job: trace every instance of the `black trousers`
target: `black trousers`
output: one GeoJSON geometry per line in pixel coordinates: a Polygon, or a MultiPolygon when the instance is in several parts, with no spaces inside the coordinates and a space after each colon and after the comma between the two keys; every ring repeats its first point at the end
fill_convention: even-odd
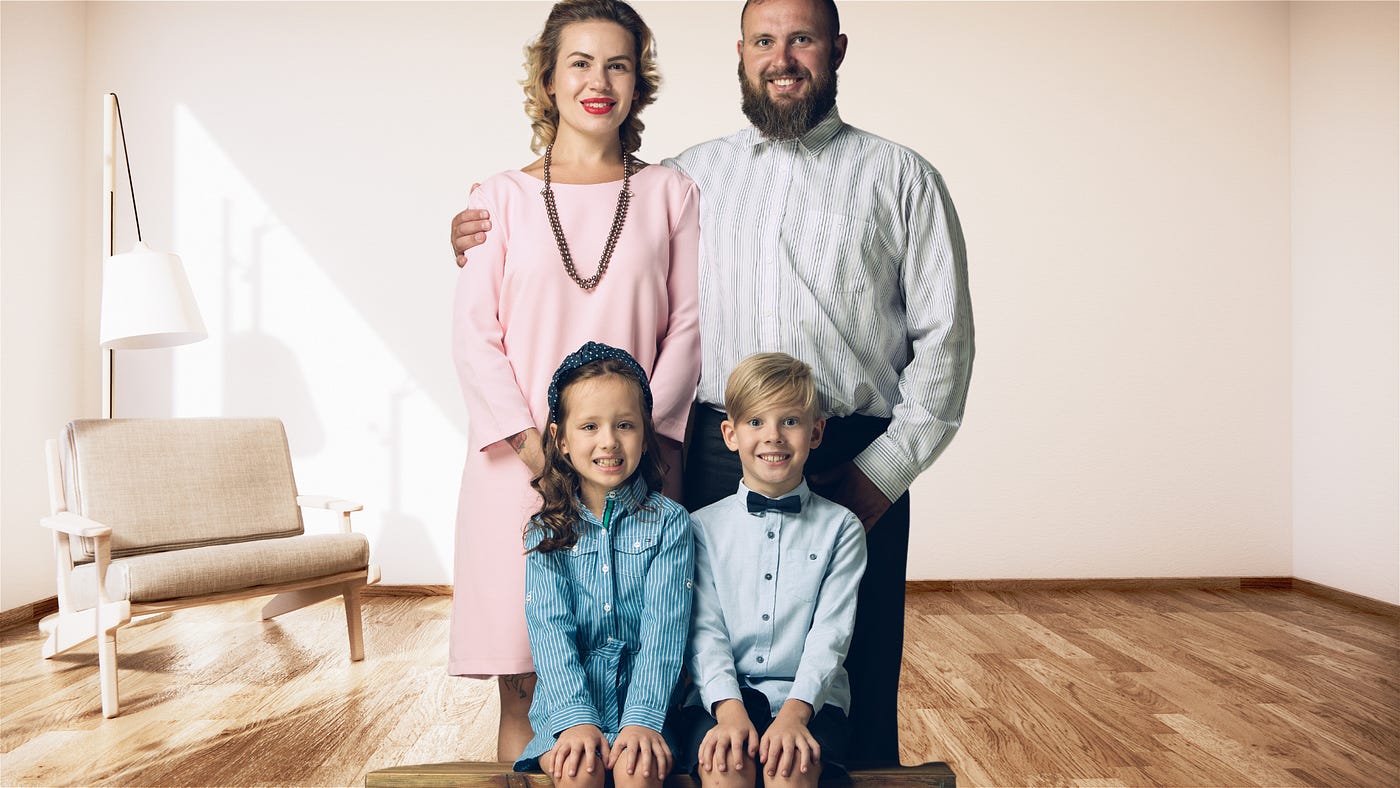
{"type": "MultiPolygon", "coordinates": [[[[867,535],[868,565],[859,590],[855,630],[845,666],[850,677],[852,695],[850,763],[858,766],[899,764],[897,700],[903,645],[905,586],[910,522],[909,497],[907,493],[897,500],[867,535]]],[[[725,415],[704,405],[696,405],[692,415],[690,440],[684,467],[685,505],[691,512],[736,492],[742,473],[738,457],[725,446],[719,426],[725,415]]],[[[854,458],[888,427],[888,419],[852,416],[828,421],[823,441],[810,455],[806,468],[808,475],[833,468],[854,458]]]]}

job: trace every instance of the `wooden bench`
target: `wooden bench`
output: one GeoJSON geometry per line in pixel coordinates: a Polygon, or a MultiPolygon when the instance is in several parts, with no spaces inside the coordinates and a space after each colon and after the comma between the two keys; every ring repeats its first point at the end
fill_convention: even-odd
{"type": "MultiPolygon", "coordinates": [[[[510,764],[487,762],[449,762],[395,767],[369,772],[366,777],[365,788],[447,788],[457,786],[476,788],[548,788],[553,784],[545,774],[513,773],[510,764]]],[[[831,785],[956,788],[956,776],[945,762],[936,762],[910,767],[860,768],[852,770],[850,781],[832,782],[831,785]]],[[[666,788],[699,788],[699,784],[688,776],[672,775],[665,783],[666,788]]]]}

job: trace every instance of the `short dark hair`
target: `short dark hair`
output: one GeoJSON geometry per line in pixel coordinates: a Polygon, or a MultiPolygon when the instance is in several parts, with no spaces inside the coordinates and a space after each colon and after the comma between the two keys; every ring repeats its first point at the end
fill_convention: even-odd
{"type": "MultiPolygon", "coordinates": [[[[839,14],[835,0],[816,0],[822,8],[829,24],[829,36],[833,41],[841,33],[839,14]]],[[[746,0],[741,13],[741,36],[742,34],[742,21],[750,6],[762,3],[766,0],[746,0]]]]}

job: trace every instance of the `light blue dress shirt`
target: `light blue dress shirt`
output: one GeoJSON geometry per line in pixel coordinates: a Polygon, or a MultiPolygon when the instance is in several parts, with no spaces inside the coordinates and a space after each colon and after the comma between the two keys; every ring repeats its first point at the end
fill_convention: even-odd
{"type": "Polygon", "coordinates": [[[829,704],[849,713],[850,689],[844,663],[854,627],[858,588],[866,566],[865,532],[858,518],[847,509],[811,492],[805,481],[792,492],[802,498],[802,511],[796,515],[771,511],[750,515],[745,502],[749,489],[741,483],[737,493],[694,513],[696,572],[694,609],[688,657],[692,686],[686,703],[712,710],[717,701],[739,697],[744,685],[764,693],[774,716],[788,698],[806,701],[816,711],[829,704]]]}
{"type": "MultiPolygon", "coordinates": [[[[691,609],[694,556],[691,523],[684,507],[652,491],[639,476],[609,493],[601,521],[583,506],[582,533],[575,548],[548,553],[532,552],[527,557],[525,608],[529,639],[538,678],[529,716],[535,734],[517,765],[550,751],[561,731],[579,724],[595,724],[612,743],[623,726],[640,725],[662,733],[667,709],[682,666],[691,609]]],[[[532,528],[525,541],[530,549],[541,542],[542,533],[532,528]]]]}

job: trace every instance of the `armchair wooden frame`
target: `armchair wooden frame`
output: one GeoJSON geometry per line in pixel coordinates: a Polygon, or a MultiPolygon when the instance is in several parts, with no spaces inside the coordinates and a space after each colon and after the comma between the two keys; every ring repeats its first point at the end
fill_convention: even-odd
{"type": "MultiPolygon", "coordinates": [[[[46,446],[51,514],[40,522],[52,531],[57,571],[58,612],[41,619],[39,627],[46,636],[41,653],[45,660],[97,638],[103,716],[110,719],[120,713],[116,645],[116,630],[140,616],[217,603],[273,595],[260,612],[263,621],[338,596],[343,597],[352,662],[364,660],[361,595],[364,586],[380,581],[380,568],[372,563],[365,569],[273,585],[262,585],[219,593],[142,603],[112,598],[106,583],[111,561],[111,527],[67,511],[58,441],[48,440],[46,446]],[[75,565],[69,543],[75,537],[92,540],[95,552],[97,601],[94,607],[75,609],[71,581],[75,565]]],[[[296,495],[296,502],[299,507],[329,510],[339,514],[340,532],[352,533],[350,515],[364,507],[352,501],[317,495],[296,495]]]]}

